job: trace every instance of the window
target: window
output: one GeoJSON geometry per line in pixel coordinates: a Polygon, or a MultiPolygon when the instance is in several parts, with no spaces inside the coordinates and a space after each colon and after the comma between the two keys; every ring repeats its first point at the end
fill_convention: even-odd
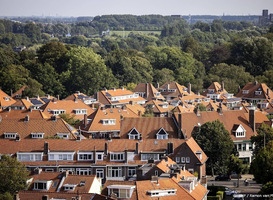
{"type": "Polygon", "coordinates": [[[55,115],[57,115],[65,113],[65,110],[52,110],[52,114],[55,115]]]}
{"type": "Polygon", "coordinates": [[[126,189],[110,189],[110,194],[109,194],[110,196],[113,192],[114,193],[116,194],[118,198],[130,198],[130,190],[126,189]]]}
{"type": "Polygon", "coordinates": [[[178,190],[175,189],[168,189],[164,190],[151,190],[146,192],[152,197],[168,196],[172,195],[176,195],[176,191],[178,190]]]}
{"type": "Polygon", "coordinates": [[[249,90],[242,90],[242,94],[248,94],[249,92],[249,90]]]}
{"type": "Polygon", "coordinates": [[[43,153],[28,153],[24,152],[22,153],[17,153],[17,157],[18,161],[42,161],[43,153]]]}
{"type": "Polygon", "coordinates": [[[238,151],[241,151],[242,149],[242,144],[238,144],[238,151]]]}
{"type": "Polygon", "coordinates": [[[157,139],[168,139],[168,133],[163,129],[165,128],[162,128],[156,133],[157,139]]]}
{"type": "Polygon", "coordinates": [[[186,157],[186,163],[190,163],[190,157],[186,157]]]}
{"type": "Polygon", "coordinates": [[[70,133],[57,133],[57,136],[64,139],[69,139],[69,137],[70,133]]]}
{"type": "Polygon", "coordinates": [[[130,140],[131,139],[139,139],[141,135],[134,127],[128,134],[130,140]]]}
{"type": "Polygon", "coordinates": [[[74,109],[75,114],[78,115],[83,114],[87,114],[87,109],[74,109]]]}
{"type": "Polygon", "coordinates": [[[66,184],[62,187],[64,187],[64,191],[74,191],[74,190],[77,185],[73,184],[66,184]]]}
{"type": "Polygon", "coordinates": [[[176,163],[179,163],[180,161],[180,157],[176,157],[176,163]]]}
{"type": "Polygon", "coordinates": [[[32,190],[49,190],[50,186],[52,182],[53,181],[35,181],[34,184],[34,189],[32,190]]]}
{"type": "Polygon", "coordinates": [[[253,147],[252,143],[249,143],[249,151],[252,151],[253,147]]]}
{"type": "Polygon", "coordinates": [[[103,161],[103,153],[96,153],[96,157],[97,155],[96,160],[101,161],[103,161]]]}
{"type": "Polygon", "coordinates": [[[184,163],[185,163],[185,157],[181,157],[181,162],[184,163]]]}
{"type": "Polygon", "coordinates": [[[96,169],[96,176],[99,178],[103,179],[104,177],[104,169],[96,169]]]}
{"type": "Polygon", "coordinates": [[[141,160],[159,160],[159,154],[141,154],[141,160]]]}
{"type": "Polygon", "coordinates": [[[124,156],[124,154],[126,153],[110,153],[110,161],[124,161],[125,154],[124,156]]]}
{"type": "Polygon", "coordinates": [[[87,168],[78,168],[80,169],[76,169],[77,176],[78,175],[91,175],[91,169],[87,168]]]}
{"type": "Polygon", "coordinates": [[[262,91],[255,91],[255,95],[261,95],[262,93],[262,91]]]}
{"type": "Polygon", "coordinates": [[[134,167],[128,167],[128,176],[131,177],[136,174],[136,168],[134,167]]]}
{"type": "Polygon", "coordinates": [[[245,132],[243,131],[241,132],[236,132],[236,137],[245,137],[245,132]]]}
{"type": "Polygon", "coordinates": [[[31,137],[34,138],[43,138],[44,134],[45,133],[31,133],[31,137]]]}
{"type": "Polygon", "coordinates": [[[7,139],[15,139],[17,134],[18,133],[4,133],[4,138],[7,139]]]}
{"type": "Polygon", "coordinates": [[[122,168],[120,167],[109,167],[108,170],[108,176],[111,177],[122,177],[122,168]]]}
{"type": "Polygon", "coordinates": [[[242,146],[242,151],[246,151],[246,143],[243,143],[242,146]]]}
{"type": "Polygon", "coordinates": [[[93,153],[92,152],[88,153],[84,153],[82,152],[80,153],[79,151],[78,156],[78,160],[81,161],[92,161],[93,159],[93,153]]]}
{"type": "Polygon", "coordinates": [[[202,159],[202,152],[201,151],[197,151],[196,154],[201,161],[202,159]]]}
{"type": "Polygon", "coordinates": [[[116,119],[102,119],[102,124],[105,125],[115,125],[116,123],[116,119]]]}
{"type": "Polygon", "coordinates": [[[68,153],[56,152],[49,152],[49,156],[48,160],[50,161],[55,160],[73,160],[74,154],[75,152],[68,153]]]}

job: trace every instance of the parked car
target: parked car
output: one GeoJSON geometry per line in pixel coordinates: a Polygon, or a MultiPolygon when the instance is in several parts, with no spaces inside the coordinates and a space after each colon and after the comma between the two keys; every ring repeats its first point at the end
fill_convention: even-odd
{"type": "Polygon", "coordinates": [[[238,193],[237,192],[236,190],[229,189],[231,188],[226,187],[225,189],[225,193],[227,196],[231,196],[238,193]]]}
{"type": "MultiPolygon", "coordinates": [[[[232,174],[231,172],[230,178],[234,179],[238,179],[238,175],[237,174],[233,172],[232,174]]],[[[242,178],[241,174],[239,177],[240,178],[242,178]]]]}
{"type": "Polygon", "coordinates": [[[230,176],[229,176],[225,174],[222,174],[220,175],[216,177],[215,176],[215,181],[230,181],[231,180],[230,176]]]}

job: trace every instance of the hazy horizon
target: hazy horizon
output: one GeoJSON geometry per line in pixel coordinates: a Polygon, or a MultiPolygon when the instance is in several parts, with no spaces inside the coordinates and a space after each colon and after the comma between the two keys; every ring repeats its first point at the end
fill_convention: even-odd
{"type": "Polygon", "coordinates": [[[216,0],[206,0],[208,1],[200,0],[191,1],[179,0],[169,0],[168,2],[163,0],[140,0],[136,1],[124,0],[103,0],[105,1],[81,0],[76,1],[68,0],[49,0],[45,1],[37,0],[0,0],[0,16],[20,16],[24,17],[31,16],[64,17],[93,16],[115,14],[150,15],[148,14],[171,15],[215,15],[219,16],[226,15],[262,15],[262,9],[268,9],[269,13],[273,13],[273,5],[272,0],[216,0]]]}

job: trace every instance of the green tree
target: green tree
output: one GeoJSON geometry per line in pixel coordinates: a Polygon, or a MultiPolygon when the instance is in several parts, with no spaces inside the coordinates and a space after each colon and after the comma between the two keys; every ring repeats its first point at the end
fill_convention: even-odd
{"type": "Polygon", "coordinates": [[[154,76],[153,79],[155,84],[160,83],[158,84],[162,85],[167,82],[169,81],[173,81],[175,80],[174,76],[174,72],[172,70],[165,68],[164,68],[160,70],[156,69],[154,72],[154,76]]]}
{"type": "Polygon", "coordinates": [[[259,194],[268,194],[266,195],[270,194],[273,194],[273,182],[271,181],[268,182],[262,186],[261,191],[260,189],[259,194]]]}
{"type": "Polygon", "coordinates": [[[228,169],[229,156],[233,151],[234,146],[233,142],[230,137],[229,133],[225,128],[223,124],[218,120],[214,121],[203,124],[201,127],[193,131],[192,136],[196,141],[204,152],[209,158],[207,162],[207,169],[208,173],[210,173],[214,176],[215,173],[227,173],[228,169]]]}
{"type": "Polygon", "coordinates": [[[229,160],[228,170],[230,175],[233,171],[234,172],[237,174],[237,187],[239,187],[239,180],[244,169],[243,161],[237,157],[233,155],[235,154],[231,154],[229,160]]]}
{"type": "Polygon", "coordinates": [[[251,141],[254,145],[253,156],[257,155],[262,148],[266,146],[269,142],[273,140],[273,128],[269,126],[264,123],[257,129],[257,135],[251,137],[251,141]]]}
{"type": "Polygon", "coordinates": [[[0,164],[0,194],[3,194],[7,192],[11,194],[13,194],[17,191],[21,190],[26,189],[26,182],[28,178],[29,174],[29,173],[23,164],[20,163],[16,158],[12,158],[6,155],[2,155],[1,157],[0,164]]]}
{"type": "Polygon", "coordinates": [[[184,41],[182,45],[182,50],[187,53],[191,53],[192,54],[194,58],[199,59],[200,59],[200,54],[201,52],[200,47],[197,41],[191,36],[187,37],[184,41]]]}
{"type": "Polygon", "coordinates": [[[65,121],[69,124],[73,126],[75,126],[80,120],[79,119],[75,119],[75,115],[72,115],[64,113],[59,115],[64,121],[65,121]]]}
{"type": "Polygon", "coordinates": [[[137,84],[133,83],[127,83],[126,88],[128,90],[132,91],[136,88],[137,84]]]}
{"type": "Polygon", "coordinates": [[[251,169],[255,178],[257,182],[257,183],[261,183],[264,184],[270,181],[272,182],[273,180],[273,141],[271,141],[265,146],[267,147],[262,148],[255,157],[251,164],[251,169]]]}
{"type": "Polygon", "coordinates": [[[5,194],[0,194],[0,200],[14,200],[14,197],[8,192],[3,193],[5,194]]]}
{"type": "Polygon", "coordinates": [[[116,87],[118,83],[117,79],[113,76],[112,71],[106,67],[103,60],[100,56],[93,52],[92,48],[79,47],[77,48],[72,48],[68,51],[67,55],[69,59],[68,66],[68,73],[66,74],[67,78],[66,83],[65,81],[66,90],[71,93],[77,91],[81,91],[88,95],[92,95],[95,91],[99,91],[105,87],[107,88],[116,87]]]}
{"type": "Polygon", "coordinates": [[[202,111],[200,112],[206,111],[206,107],[203,105],[205,104],[199,103],[195,106],[194,111],[195,113],[197,110],[202,111]]]}
{"type": "Polygon", "coordinates": [[[31,22],[27,23],[24,27],[24,33],[33,41],[31,42],[38,43],[40,41],[41,37],[41,31],[39,27],[40,26],[38,26],[35,24],[31,22]]]}

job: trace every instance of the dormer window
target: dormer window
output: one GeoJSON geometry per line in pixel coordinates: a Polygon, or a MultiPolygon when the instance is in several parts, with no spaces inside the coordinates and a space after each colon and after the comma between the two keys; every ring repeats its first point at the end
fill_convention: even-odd
{"type": "Polygon", "coordinates": [[[4,133],[4,138],[7,139],[15,139],[17,134],[18,133],[4,133]]]}
{"type": "Polygon", "coordinates": [[[74,109],[75,114],[78,115],[83,114],[87,114],[87,109],[74,109]]]}
{"type": "Polygon", "coordinates": [[[196,154],[201,161],[202,159],[202,151],[197,151],[196,154]]]}
{"type": "Polygon", "coordinates": [[[43,138],[44,134],[45,133],[31,133],[31,138],[40,139],[38,138],[43,138]]]}
{"type": "Polygon", "coordinates": [[[115,125],[116,123],[116,119],[102,119],[102,124],[105,125],[115,125]]]}
{"type": "Polygon", "coordinates": [[[116,193],[117,198],[123,198],[121,199],[127,198],[125,199],[130,199],[135,188],[135,186],[131,185],[109,185],[108,187],[107,185],[108,193],[109,196],[114,193],[115,195],[116,193]]]}
{"type": "Polygon", "coordinates": [[[5,102],[6,101],[9,101],[11,99],[8,97],[4,97],[5,102]]]}
{"type": "Polygon", "coordinates": [[[168,92],[176,92],[176,89],[168,89],[168,92]]]}
{"type": "Polygon", "coordinates": [[[208,89],[208,93],[214,93],[215,89],[208,89]]]}
{"type": "Polygon", "coordinates": [[[168,139],[168,133],[165,131],[163,127],[156,133],[156,138],[159,139],[168,139]]]}
{"type": "Polygon", "coordinates": [[[53,115],[55,115],[64,114],[65,112],[65,110],[53,110],[51,111],[53,115]]]}
{"type": "Polygon", "coordinates": [[[241,124],[238,126],[239,125],[235,126],[235,131],[234,129],[235,135],[235,136],[239,138],[240,137],[245,137],[246,130],[244,128],[241,124]]]}
{"type": "Polygon", "coordinates": [[[140,139],[141,134],[134,128],[128,133],[129,140],[130,139],[140,139]]]}
{"type": "Polygon", "coordinates": [[[52,182],[53,181],[48,181],[38,180],[34,182],[34,189],[32,190],[43,190],[48,191],[52,182]]]}
{"type": "Polygon", "coordinates": [[[77,185],[75,184],[66,184],[62,187],[64,187],[64,191],[74,191],[74,189],[75,189],[77,185]]]}
{"type": "Polygon", "coordinates": [[[177,189],[166,189],[164,190],[153,190],[147,191],[147,195],[148,194],[152,197],[168,196],[172,195],[176,195],[176,193],[177,189]]]}
{"type": "Polygon", "coordinates": [[[110,155],[110,161],[124,161],[125,157],[125,153],[124,152],[114,153],[111,152],[110,155]]]}
{"type": "Polygon", "coordinates": [[[262,91],[255,91],[255,95],[257,95],[257,96],[262,94],[262,91]]]}
{"type": "Polygon", "coordinates": [[[242,94],[248,94],[249,92],[249,90],[242,90],[242,94]]]}
{"type": "Polygon", "coordinates": [[[69,137],[70,133],[57,133],[57,136],[64,139],[69,139],[69,137]]]}
{"type": "Polygon", "coordinates": [[[160,96],[160,92],[156,92],[155,94],[154,92],[155,96],[158,96],[156,97],[160,96]]]}

